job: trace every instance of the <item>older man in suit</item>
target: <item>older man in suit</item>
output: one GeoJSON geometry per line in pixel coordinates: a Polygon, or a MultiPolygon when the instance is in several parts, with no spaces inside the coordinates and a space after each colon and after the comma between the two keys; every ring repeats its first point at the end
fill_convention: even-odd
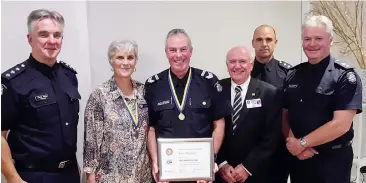
{"type": "Polygon", "coordinates": [[[230,77],[220,81],[223,89],[222,93],[226,98],[227,103],[232,105],[232,115],[225,117],[226,124],[225,139],[217,158],[217,164],[219,164],[219,174],[221,175],[216,177],[216,182],[224,182],[233,183],[238,182],[259,183],[272,182],[267,178],[269,161],[273,154],[279,142],[281,135],[281,114],[280,95],[277,89],[273,86],[267,83],[250,77],[254,62],[247,47],[233,47],[227,54],[226,63],[230,77]]]}

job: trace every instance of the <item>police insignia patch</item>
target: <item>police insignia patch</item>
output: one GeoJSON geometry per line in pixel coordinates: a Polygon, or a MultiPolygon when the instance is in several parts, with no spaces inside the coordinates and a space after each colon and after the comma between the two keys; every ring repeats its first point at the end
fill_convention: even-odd
{"type": "Polygon", "coordinates": [[[351,84],[355,84],[356,82],[356,77],[354,72],[351,72],[347,73],[347,79],[351,84]]]}
{"type": "Polygon", "coordinates": [[[5,90],[6,92],[7,87],[3,84],[2,83],[1,92],[1,96],[5,90]]]}
{"type": "Polygon", "coordinates": [[[3,84],[1,84],[1,95],[3,95],[3,93],[7,90],[5,89],[9,89],[3,84]]]}
{"type": "Polygon", "coordinates": [[[222,86],[217,82],[215,85],[216,88],[218,92],[221,92],[222,90],[222,86]]]}

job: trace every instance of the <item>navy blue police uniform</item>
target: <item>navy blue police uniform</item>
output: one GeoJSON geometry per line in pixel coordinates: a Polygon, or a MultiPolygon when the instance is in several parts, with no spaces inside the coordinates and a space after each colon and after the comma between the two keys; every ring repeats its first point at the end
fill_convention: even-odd
{"type": "Polygon", "coordinates": [[[77,148],[77,128],[79,117],[79,99],[81,99],[78,89],[78,82],[76,76],[77,72],[64,62],[60,62],[51,67],[41,63],[36,60],[31,55],[28,59],[3,73],[1,78],[2,84],[2,100],[1,104],[2,126],[1,124],[2,131],[6,131],[10,130],[7,139],[15,165],[16,169],[23,180],[29,183],[66,183],[80,183],[80,177],[75,153],[77,148]]]}
{"type": "Polygon", "coordinates": [[[220,119],[231,114],[231,109],[221,96],[222,86],[218,83],[218,79],[213,73],[195,68],[191,67],[191,80],[188,72],[181,80],[168,69],[149,78],[146,82],[145,87],[146,91],[145,96],[149,109],[149,126],[154,127],[157,138],[205,138],[212,137],[213,127],[213,121],[220,119]],[[173,85],[176,92],[180,104],[184,97],[184,91],[187,84],[187,90],[185,106],[182,111],[180,111],[175,103],[174,94],[172,94],[169,81],[169,73],[171,76],[173,85]],[[181,112],[184,116],[184,119],[179,117],[181,112]]]}
{"type": "MultiPolygon", "coordinates": [[[[289,63],[272,58],[268,63],[264,64],[256,60],[255,59],[253,69],[250,75],[253,77],[268,83],[276,87],[281,91],[283,86],[284,81],[290,68],[293,67],[289,63]]],[[[268,167],[269,168],[268,173],[269,180],[271,180],[275,183],[286,183],[289,175],[289,163],[291,155],[288,151],[286,146],[285,140],[282,134],[277,148],[273,156],[272,161],[268,167]]]]}
{"type": "MultiPolygon", "coordinates": [[[[333,119],[335,110],[356,110],[358,115],[362,110],[362,98],[361,81],[359,77],[352,68],[345,63],[337,60],[333,56],[328,56],[319,63],[313,65],[307,62],[299,64],[291,69],[285,81],[284,88],[284,108],[288,110],[288,117],[289,125],[296,138],[300,138],[305,136],[333,119]]],[[[312,147],[320,153],[307,160],[300,160],[293,158],[290,177],[292,183],[322,183],[326,182],[339,183],[349,183],[353,157],[351,142],[354,136],[353,126],[345,134],[330,142],[314,147],[312,147]]]]}

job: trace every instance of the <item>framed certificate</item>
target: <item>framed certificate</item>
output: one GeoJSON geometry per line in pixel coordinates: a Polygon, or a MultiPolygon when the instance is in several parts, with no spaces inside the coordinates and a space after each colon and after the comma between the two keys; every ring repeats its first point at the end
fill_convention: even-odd
{"type": "Polygon", "coordinates": [[[157,138],[158,146],[158,165],[160,170],[159,173],[159,181],[189,181],[206,180],[210,181],[214,180],[214,157],[213,142],[213,138],[171,138],[167,139],[157,138]]]}

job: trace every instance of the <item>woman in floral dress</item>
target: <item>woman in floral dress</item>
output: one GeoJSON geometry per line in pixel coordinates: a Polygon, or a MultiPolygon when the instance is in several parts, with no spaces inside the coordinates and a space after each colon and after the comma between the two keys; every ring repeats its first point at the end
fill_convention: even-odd
{"type": "Polygon", "coordinates": [[[85,131],[84,138],[84,171],[87,175],[87,183],[150,183],[152,180],[146,145],[147,133],[148,114],[146,102],[144,99],[144,85],[141,83],[132,79],[131,76],[135,70],[135,67],[138,56],[138,47],[135,42],[128,40],[122,41],[115,41],[110,44],[108,51],[108,57],[114,73],[111,78],[94,89],[89,98],[85,109],[84,124],[85,131]]]}

